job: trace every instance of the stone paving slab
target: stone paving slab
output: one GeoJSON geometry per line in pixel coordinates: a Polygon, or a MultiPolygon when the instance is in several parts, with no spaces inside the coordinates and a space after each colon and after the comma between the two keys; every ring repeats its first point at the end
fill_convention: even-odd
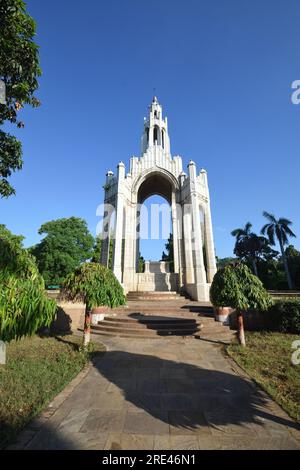
{"type": "Polygon", "coordinates": [[[107,352],[85,371],[54,400],[55,406],[33,421],[20,436],[18,442],[10,448],[43,449],[53,449],[160,450],[249,449],[300,449],[300,427],[269,397],[261,390],[230,360],[224,357],[218,344],[195,340],[148,340],[109,338],[103,341],[107,347],[107,352]]]}

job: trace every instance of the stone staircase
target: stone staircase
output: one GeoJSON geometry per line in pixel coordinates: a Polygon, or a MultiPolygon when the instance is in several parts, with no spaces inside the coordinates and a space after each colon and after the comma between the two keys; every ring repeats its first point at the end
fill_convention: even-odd
{"type": "Polygon", "coordinates": [[[213,308],[209,302],[205,303],[201,303],[189,300],[175,292],[132,292],[127,295],[127,305],[109,311],[103,320],[92,326],[92,334],[107,336],[116,336],[124,338],[142,338],[146,339],[171,338],[176,338],[180,337],[210,341],[215,342],[223,342],[228,343],[234,338],[235,332],[231,330],[226,326],[214,320],[213,308]]]}
{"type": "Polygon", "coordinates": [[[175,291],[159,291],[155,292],[143,291],[137,291],[133,292],[129,292],[127,295],[127,301],[149,300],[153,301],[162,300],[181,300],[186,297],[181,295],[175,291]]]}

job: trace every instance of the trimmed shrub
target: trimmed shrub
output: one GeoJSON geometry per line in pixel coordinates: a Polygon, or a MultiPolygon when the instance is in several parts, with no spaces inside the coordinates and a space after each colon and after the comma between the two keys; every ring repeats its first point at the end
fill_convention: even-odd
{"type": "Polygon", "coordinates": [[[122,287],[112,271],[99,263],[94,263],[84,263],[66,277],[62,287],[62,297],[74,301],[82,301],[87,304],[87,309],[89,310],[96,307],[105,306],[112,308],[125,304],[125,297],[122,287]]]}
{"type": "Polygon", "coordinates": [[[300,334],[300,300],[296,299],[287,299],[283,300],[276,301],[266,314],[266,327],[272,330],[287,333],[300,334]]]}
{"type": "Polygon", "coordinates": [[[272,301],[269,295],[263,286],[262,282],[254,275],[246,265],[240,263],[236,265],[228,265],[218,270],[214,277],[210,291],[210,300],[215,307],[230,307],[242,311],[247,311],[251,309],[258,309],[264,311],[268,309],[272,305],[272,301]]]}

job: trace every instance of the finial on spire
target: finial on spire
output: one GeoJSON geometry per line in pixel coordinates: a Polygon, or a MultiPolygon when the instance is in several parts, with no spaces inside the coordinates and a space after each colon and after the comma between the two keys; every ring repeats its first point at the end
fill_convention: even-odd
{"type": "Polygon", "coordinates": [[[158,101],[156,95],[156,89],[157,88],[153,87],[153,97],[152,102],[155,103],[158,101]]]}

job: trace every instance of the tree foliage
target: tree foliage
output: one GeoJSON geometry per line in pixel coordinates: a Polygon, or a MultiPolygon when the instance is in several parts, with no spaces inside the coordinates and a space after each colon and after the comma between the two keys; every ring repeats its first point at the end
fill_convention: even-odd
{"type": "MultiPolygon", "coordinates": [[[[276,290],[291,288],[292,283],[296,289],[300,288],[300,268],[297,256],[297,250],[289,250],[289,247],[285,248],[288,243],[288,238],[296,236],[290,228],[291,222],[287,218],[276,219],[274,215],[264,212],[264,214],[268,221],[261,230],[263,236],[259,236],[252,231],[252,225],[249,221],[244,228],[235,229],[231,234],[237,238],[234,249],[234,254],[257,275],[267,289],[276,290]],[[276,240],[279,242],[281,254],[271,247],[275,245],[276,240]]],[[[223,263],[217,267],[223,267],[223,263]]],[[[229,263],[225,259],[225,264],[229,263]]]]}
{"type": "Polygon", "coordinates": [[[145,260],[143,256],[142,256],[140,252],[139,251],[138,267],[138,271],[139,273],[143,273],[145,270],[145,260]]]}
{"type": "Polygon", "coordinates": [[[38,270],[33,256],[25,249],[24,249],[22,244],[24,237],[12,234],[4,225],[0,224],[0,270],[6,270],[10,273],[20,278],[30,279],[34,280],[39,277],[38,270]]]}
{"type": "Polygon", "coordinates": [[[265,237],[256,235],[255,233],[251,233],[249,237],[236,241],[234,253],[240,260],[251,264],[254,274],[258,276],[258,269],[257,265],[259,260],[271,259],[277,256],[278,252],[274,250],[270,247],[269,242],[265,237]]]}
{"type": "Polygon", "coordinates": [[[290,273],[287,259],[284,248],[288,243],[288,238],[291,237],[296,237],[296,236],[291,229],[292,222],[285,218],[281,218],[277,219],[274,215],[264,211],[263,214],[268,221],[262,228],[261,232],[263,235],[267,234],[269,241],[271,245],[275,245],[275,241],[277,238],[280,248],[283,262],[286,274],[289,289],[292,289],[293,287],[292,279],[290,273]]]}
{"type": "Polygon", "coordinates": [[[167,252],[166,254],[163,250],[162,257],[162,261],[166,261],[169,262],[170,270],[172,272],[174,272],[174,252],[173,239],[173,235],[171,232],[170,235],[165,246],[167,252]]]}
{"type": "Polygon", "coordinates": [[[231,234],[236,237],[236,241],[234,249],[234,253],[241,261],[251,265],[251,267],[255,275],[258,276],[258,261],[262,259],[271,259],[278,255],[278,252],[277,252],[271,248],[268,239],[262,236],[259,236],[252,231],[252,224],[249,222],[247,222],[244,228],[239,228],[232,231],[231,234]]]}
{"type": "Polygon", "coordinates": [[[263,214],[265,218],[269,221],[263,226],[262,231],[261,229],[262,234],[267,234],[271,245],[275,245],[276,238],[280,245],[284,246],[288,244],[288,237],[297,237],[290,228],[290,225],[292,225],[291,221],[285,218],[280,218],[277,220],[274,215],[264,211],[263,214]]]}
{"type": "Polygon", "coordinates": [[[95,307],[106,306],[114,308],[125,303],[125,299],[122,287],[117,279],[111,270],[98,263],[94,263],[84,263],[67,276],[63,283],[62,290],[62,295],[63,297],[73,301],[83,301],[86,305],[88,311],[95,307]]]}
{"type": "Polygon", "coordinates": [[[267,310],[272,305],[272,301],[269,295],[263,286],[262,282],[254,275],[246,265],[241,263],[234,265],[228,265],[221,269],[215,274],[210,291],[210,298],[213,305],[217,307],[230,307],[242,311],[246,311],[250,309],[255,309],[263,311],[267,310]]]}
{"type": "Polygon", "coordinates": [[[237,258],[229,257],[222,258],[216,257],[217,268],[220,269],[228,265],[232,264],[236,264],[238,261],[238,259],[237,258]]]}
{"type": "MultiPolygon", "coordinates": [[[[5,83],[6,97],[6,103],[0,103],[0,125],[9,122],[20,128],[24,127],[24,123],[18,118],[18,113],[26,104],[35,107],[40,104],[34,94],[38,87],[37,79],[41,74],[39,63],[38,48],[33,39],[36,32],[36,24],[26,11],[26,3],[22,0],[0,0],[0,79],[5,83]]],[[[13,172],[22,168],[22,147],[20,142],[10,134],[0,130],[0,193],[1,197],[8,197],[16,192],[8,180],[13,172]]]]}
{"type": "Polygon", "coordinates": [[[66,218],[54,220],[43,224],[38,233],[45,236],[40,243],[31,248],[31,252],[36,258],[39,270],[45,281],[46,285],[55,284],[60,285],[65,277],[83,262],[92,257],[93,253],[94,239],[88,230],[86,222],[82,219],[74,217],[66,218]]]}
{"type": "MultiPolygon", "coordinates": [[[[95,240],[95,241],[92,253],[91,261],[93,262],[100,263],[101,257],[101,253],[103,241],[101,237],[102,236],[97,236],[95,240]]],[[[108,266],[111,270],[112,269],[113,251],[114,241],[112,237],[110,238],[109,249],[109,257],[108,266]]]]}
{"type": "Polygon", "coordinates": [[[48,299],[45,292],[44,282],[35,264],[34,259],[22,245],[23,237],[13,235],[4,225],[0,225],[0,336],[1,340],[9,342],[13,339],[18,339],[23,336],[32,335],[42,326],[49,326],[54,316],[56,309],[56,303],[48,299]]]}
{"type": "Polygon", "coordinates": [[[293,281],[293,285],[295,289],[300,289],[300,251],[298,251],[292,244],[285,249],[285,254],[289,268],[291,277],[293,281]]]}
{"type": "Polygon", "coordinates": [[[291,299],[277,300],[269,311],[266,320],[266,326],[273,330],[278,331],[285,333],[289,333],[300,334],[300,300],[296,298],[289,298],[291,299]]]}

